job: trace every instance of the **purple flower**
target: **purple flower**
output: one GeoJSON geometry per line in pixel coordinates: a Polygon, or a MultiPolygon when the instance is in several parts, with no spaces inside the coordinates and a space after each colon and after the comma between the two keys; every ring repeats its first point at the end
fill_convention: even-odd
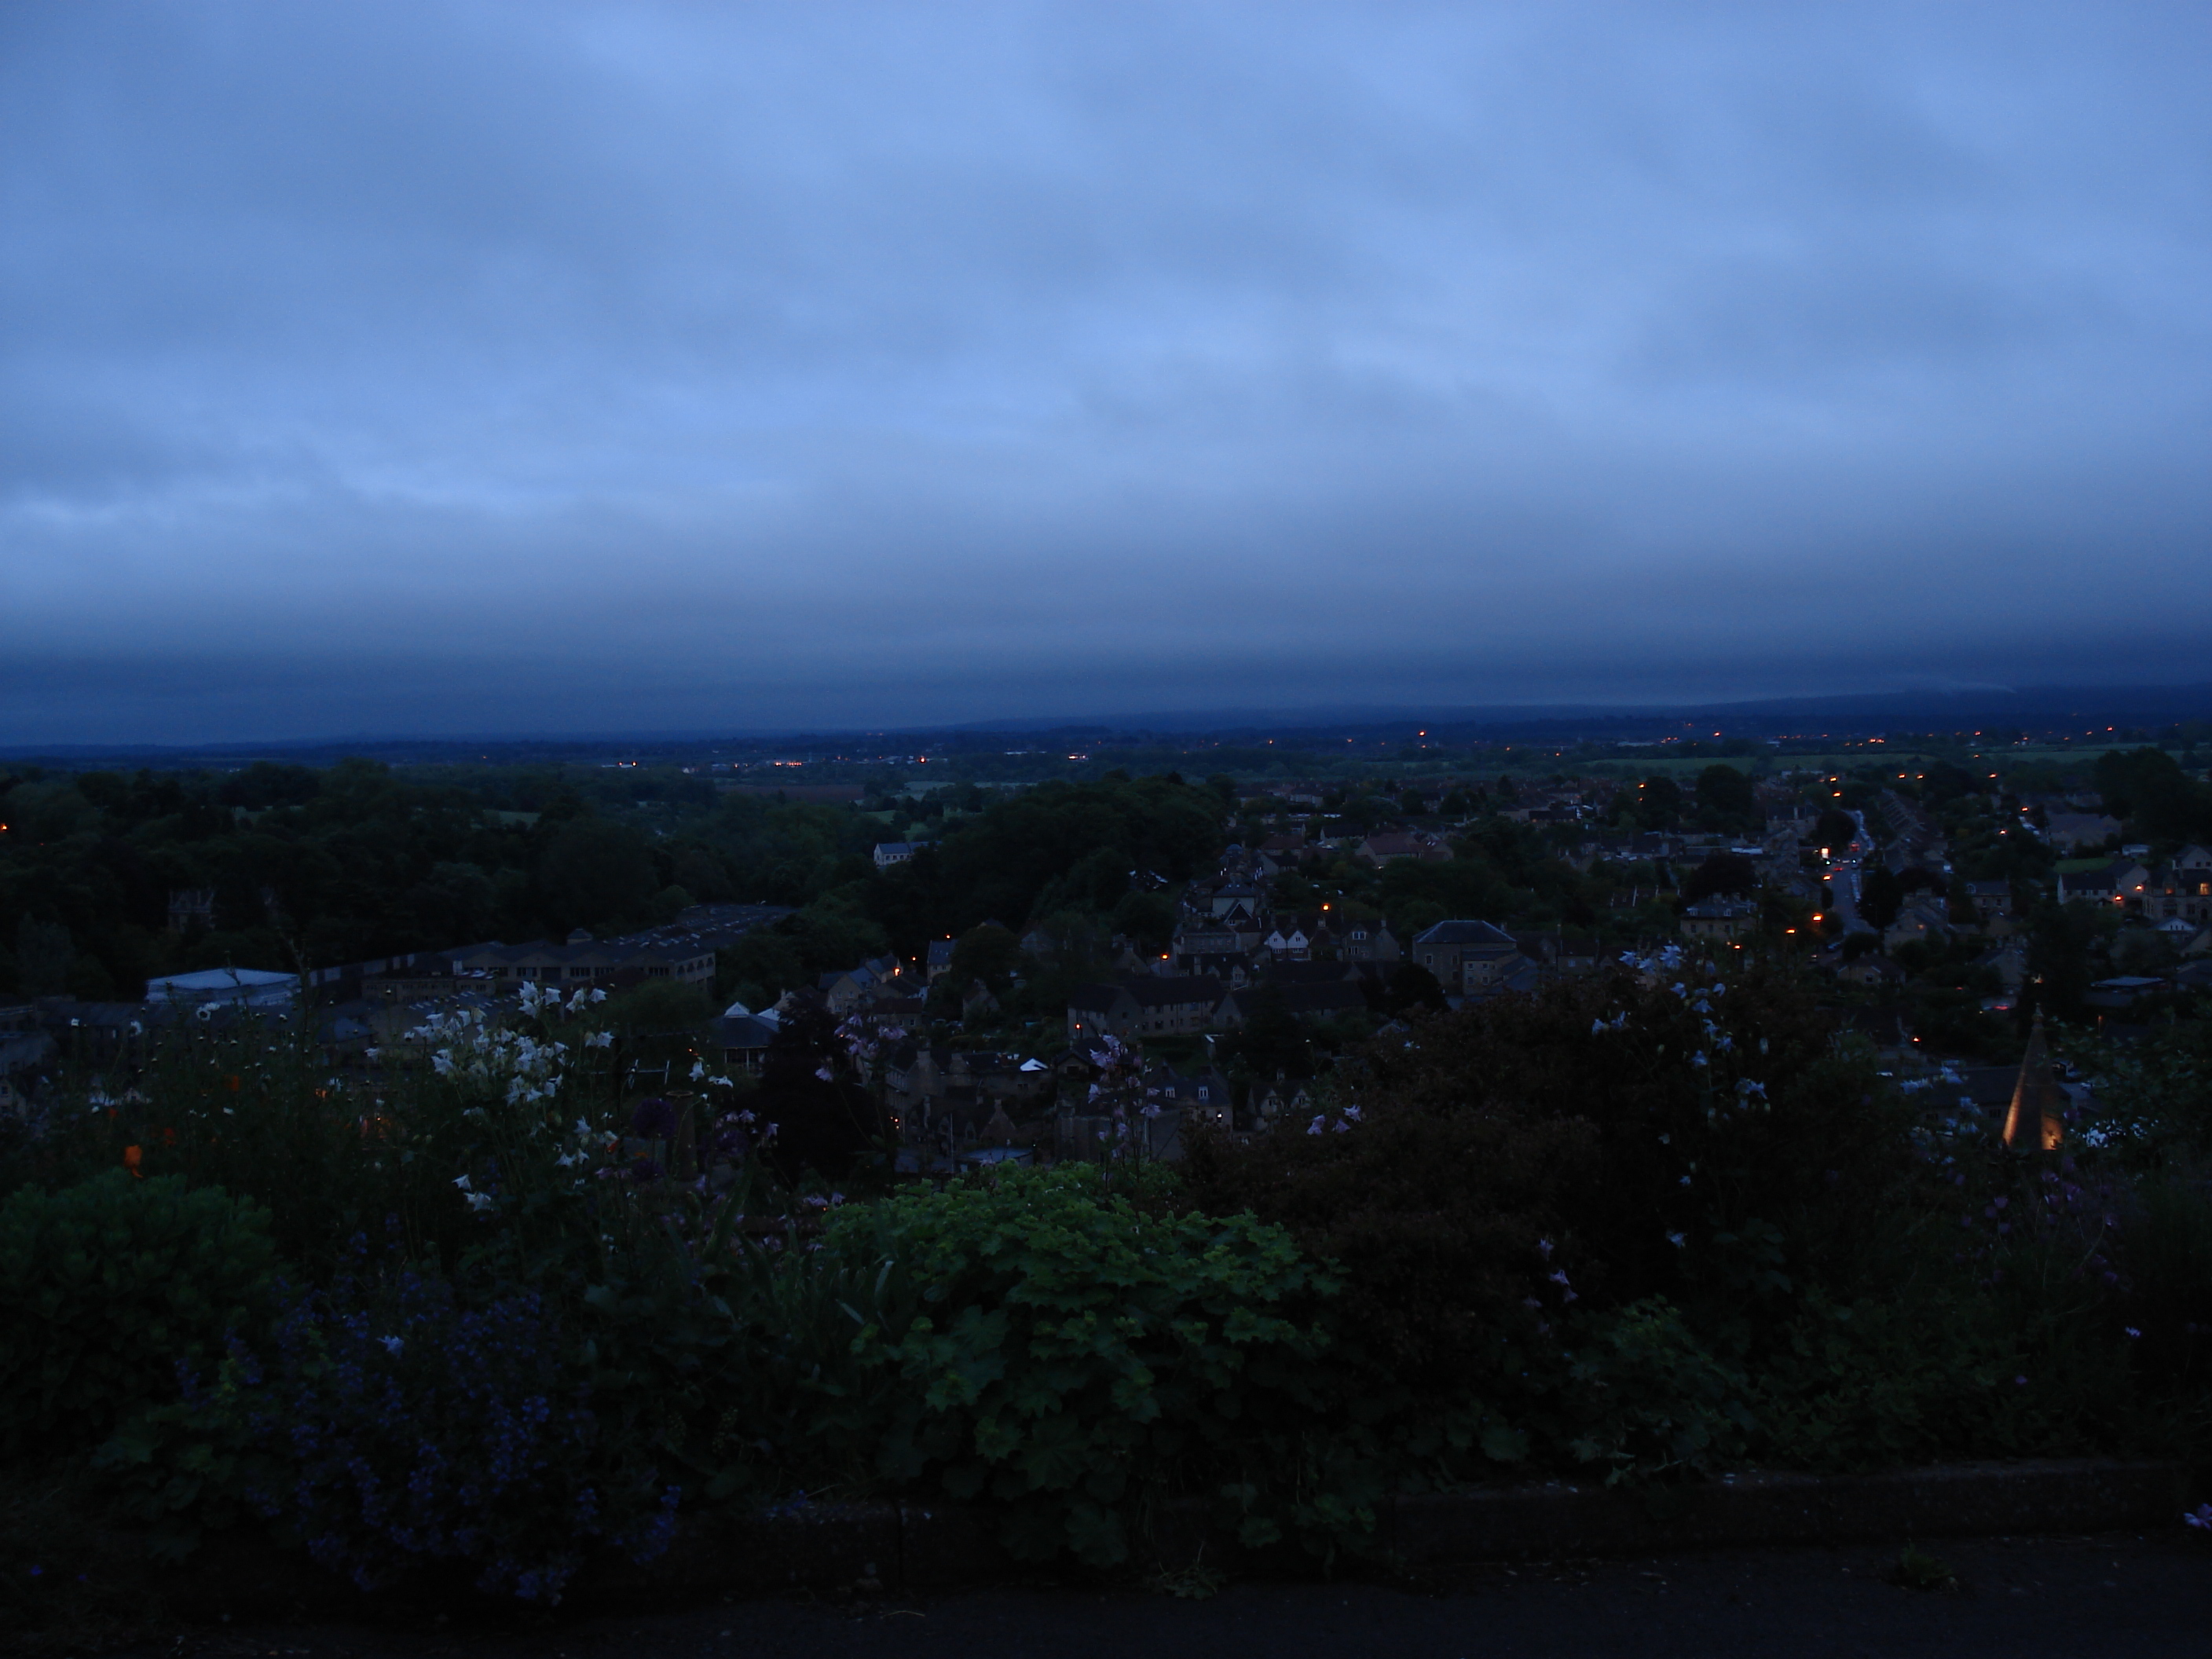
{"type": "Polygon", "coordinates": [[[2212,1504],[2201,1504],[2196,1510],[2184,1513],[2183,1520],[2191,1528],[2202,1530],[2212,1530],[2212,1504]]]}

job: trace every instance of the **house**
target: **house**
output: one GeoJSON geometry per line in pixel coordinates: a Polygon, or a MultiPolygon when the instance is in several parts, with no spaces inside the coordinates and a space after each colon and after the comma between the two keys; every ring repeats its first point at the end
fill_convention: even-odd
{"type": "Polygon", "coordinates": [[[1680,929],[1686,937],[1733,941],[1754,930],[1759,908],[1753,901],[1714,896],[1685,907],[1680,915],[1680,929]]]}
{"type": "Polygon", "coordinates": [[[1340,940],[1339,951],[1343,959],[1354,963],[1395,963],[1402,959],[1403,952],[1399,942],[1384,922],[1363,921],[1336,923],[1340,940]]]}
{"type": "Polygon", "coordinates": [[[1267,905],[1265,895],[1257,886],[1246,883],[1224,883],[1214,888],[1207,900],[1212,916],[1225,920],[1240,910],[1247,917],[1255,921],[1266,912],[1267,905]]]}
{"type": "Polygon", "coordinates": [[[1932,941],[1947,936],[1949,931],[1945,908],[1940,902],[1921,899],[1902,906],[1895,921],[1883,933],[1884,949],[1893,951],[1907,943],[1932,941]]]}
{"type": "Polygon", "coordinates": [[[1249,1104],[1249,1115],[1255,1128],[1265,1130],[1280,1121],[1299,1119],[1312,1109],[1311,1097],[1304,1083],[1285,1079],[1279,1076],[1274,1083],[1255,1087],[1249,1104]]]}
{"type": "Polygon", "coordinates": [[[908,862],[921,851],[933,845],[931,841],[876,843],[873,848],[873,862],[878,871],[887,870],[908,862]]]}
{"type": "Polygon", "coordinates": [[[1437,922],[1415,937],[1410,952],[1412,958],[1434,975],[1449,994],[1471,994],[1484,992],[1528,964],[1512,935],[1492,924],[1474,920],[1451,920],[1437,922]]]}
{"type": "Polygon", "coordinates": [[[1164,1112],[1176,1112],[1189,1121],[1227,1129],[1233,1127],[1233,1096],[1229,1080],[1210,1062],[1187,1073],[1161,1063],[1148,1069],[1142,1080],[1145,1104],[1159,1106],[1164,1112]]]}
{"type": "Polygon", "coordinates": [[[2013,896],[2010,882],[2002,880],[1966,882],[1958,890],[1984,923],[2009,918],[2013,913],[2013,896]]]}
{"type": "Polygon", "coordinates": [[[1170,939],[1170,953],[1176,968],[1185,972],[1196,971],[1194,964],[1200,960],[1243,956],[1237,930],[1217,920],[1209,913],[1196,915],[1185,914],[1176,923],[1170,939]]]}
{"type": "Polygon", "coordinates": [[[2014,940],[1985,953],[1977,960],[1977,965],[1989,967],[1995,970],[2001,983],[2008,993],[2017,993],[2026,982],[2027,975],[2027,953],[2024,945],[2014,940]]]}
{"type": "Polygon", "coordinates": [[[951,969],[955,942],[948,937],[929,942],[926,952],[926,984],[932,986],[951,969]]]}
{"type": "Polygon", "coordinates": [[[1246,1024],[1263,993],[1279,995],[1290,1013],[1303,1021],[1321,1018],[1333,1018],[1350,1012],[1364,1012],[1368,1006],[1363,983],[1357,977],[1280,982],[1269,979],[1228,994],[1220,1005],[1219,1023],[1224,1029],[1235,1030],[1246,1024]]]}
{"type": "Polygon", "coordinates": [[[708,1023],[707,1039],[720,1052],[721,1066],[727,1074],[759,1076],[769,1048],[778,1030],[778,1019],[771,1013],[754,1015],[737,1003],[721,1016],[708,1023]]]}
{"type": "Polygon", "coordinates": [[[1481,1002],[1505,994],[1528,995],[1539,991],[1544,981],[1544,969],[1517,952],[1511,957],[1498,962],[1483,965],[1480,972],[1463,969],[1465,977],[1461,994],[1462,1002],[1481,1002]]]}
{"type": "Polygon", "coordinates": [[[2120,821],[2106,815],[2074,812],[2049,812],[2045,835],[2051,846],[2063,852],[2097,848],[2124,832],[2120,821]]]}
{"type": "Polygon", "coordinates": [[[1071,994],[1066,1016],[1071,1043],[1108,1031],[1124,1039],[1146,1036],[1201,1032],[1213,1026],[1226,989],[1219,980],[1204,977],[1139,975],[1116,984],[1095,984],[1079,988],[1071,994]]]}
{"type": "Polygon", "coordinates": [[[1894,985],[1900,982],[1906,977],[1902,968],[1887,957],[1871,953],[1844,964],[1837,969],[1838,979],[1862,986],[1894,985]]]}
{"type": "Polygon", "coordinates": [[[2131,893],[2123,889],[2122,896],[2138,902],[2146,918],[2160,924],[2176,920],[2192,928],[2212,924],[2212,851],[2192,844],[2178,854],[2171,863],[2152,872],[2146,882],[2131,893]]]}
{"type": "Polygon", "coordinates": [[[863,1002],[873,1002],[880,993],[889,989],[893,996],[899,994],[892,986],[902,971],[896,957],[884,957],[867,961],[854,969],[821,975],[817,986],[830,1012],[842,1019],[863,1002]]]}
{"type": "Polygon", "coordinates": [[[2057,894],[2061,904],[2076,900],[2123,904],[2130,901],[2142,902],[2149,895],[2153,885],[2153,871],[2139,860],[2119,858],[2075,869],[2062,868],[2057,874],[2057,894]]]}
{"type": "Polygon", "coordinates": [[[1431,862],[1449,861],[1453,856],[1450,848],[1437,836],[1419,832],[1388,831],[1371,834],[1362,840],[1353,856],[1362,861],[1379,866],[1404,858],[1431,862]]]}

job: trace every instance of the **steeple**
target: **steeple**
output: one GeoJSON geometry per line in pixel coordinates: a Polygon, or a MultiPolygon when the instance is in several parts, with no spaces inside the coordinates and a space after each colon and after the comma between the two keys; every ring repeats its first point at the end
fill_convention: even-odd
{"type": "Polygon", "coordinates": [[[2009,1151],[2056,1151],[2063,1140],[2063,1097],[2051,1075],[2041,1012],[2038,1009],[2002,1131],[2002,1143],[2009,1151]]]}

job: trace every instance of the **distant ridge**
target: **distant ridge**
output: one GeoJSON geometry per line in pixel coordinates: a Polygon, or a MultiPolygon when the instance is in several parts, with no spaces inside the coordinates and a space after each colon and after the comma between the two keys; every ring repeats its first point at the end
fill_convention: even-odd
{"type": "Polygon", "coordinates": [[[908,746],[978,747],[993,736],[1092,742],[1258,734],[1298,738],[1410,735],[1420,728],[1442,739],[1561,741],[1642,738],[1699,728],[1731,736],[1864,735],[1885,730],[1951,731],[2012,726],[2051,731],[2078,723],[2085,735],[2100,725],[2144,726],[2212,718],[2212,683],[2160,686],[2053,686],[1923,690],[1694,703],[1474,705],[1328,705],[1291,709],[1177,710],[1081,717],[1024,717],[895,728],[861,726],[667,730],[617,733],[432,737],[368,734],[288,742],[234,741],[198,744],[15,744],[0,748],[0,758],[81,765],[235,764],[258,759],[331,760],[349,755],[390,761],[514,764],[574,757],[724,744],[851,747],[858,737],[884,750],[908,746]]]}

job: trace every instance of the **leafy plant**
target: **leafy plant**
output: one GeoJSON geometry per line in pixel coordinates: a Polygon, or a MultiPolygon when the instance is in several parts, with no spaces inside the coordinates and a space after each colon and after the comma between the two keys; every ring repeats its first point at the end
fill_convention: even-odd
{"type": "Polygon", "coordinates": [[[93,1445],[134,1411],[176,1395],[179,1366],[210,1366],[229,1336],[267,1311],[267,1288],[276,1260],[265,1212],[215,1188],[191,1190],[175,1176],[141,1180],[118,1168],[57,1193],[21,1188],[0,1206],[0,1444],[10,1458],[93,1445]]]}
{"type": "Polygon", "coordinates": [[[1362,1494],[1323,1474],[1321,1441],[1331,1412],[1316,1311],[1334,1287],[1280,1230],[1250,1218],[1151,1215],[1104,1192],[1089,1171],[1010,1171],[992,1180],[837,1212],[823,1232],[822,1257],[836,1272],[876,1278],[870,1310],[849,1309],[860,1370],[900,1383],[878,1395],[889,1414],[875,1432],[877,1472],[898,1485],[926,1484],[955,1500],[989,1499],[1002,1510],[1002,1540],[1017,1556],[1039,1559],[1066,1551],[1096,1566],[1127,1559],[1148,1508],[1174,1493],[1203,1493],[1256,1545],[1292,1531],[1352,1537],[1372,1526],[1362,1494]]]}
{"type": "Polygon", "coordinates": [[[399,1267],[375,1273],[362,1261],[325,1291],[294,1294],[281,1310],[266,1357],[235,1342],[211,1385],[135,1421],[102,1450],[101,1463],[126,1477],[137,1471],[141,1512],[150,1519],[188,1519],[194,1503],[237,1498],[365,1590],[382,1587],[425,1563],[455,1560],[476,1566],[479,1589],[550,1603],[599,1541],[649,1560],[667,1547],[681,1491],[659,1485],[656,1464],[621,1437],[603,1434],[575,1346],[539,1296],[526,1290],[465,1297],[449,1279],[399,1267]]]}

